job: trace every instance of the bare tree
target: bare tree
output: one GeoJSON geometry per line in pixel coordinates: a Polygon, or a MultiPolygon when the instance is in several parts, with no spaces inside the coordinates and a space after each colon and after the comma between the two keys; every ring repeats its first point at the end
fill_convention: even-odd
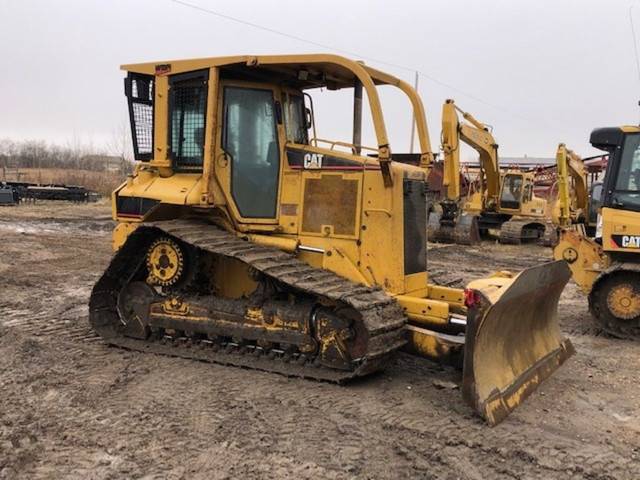
{"type": "Polygon", "coordinates": [[[120,173],[125,174],[131,172],[133,161],[132,155],[133,149],[130,130],[128,122],[124,117],[117,126],[112,131],[111,137],[107,142],[107,148],[110,154],[120,159],[120,173]]]}

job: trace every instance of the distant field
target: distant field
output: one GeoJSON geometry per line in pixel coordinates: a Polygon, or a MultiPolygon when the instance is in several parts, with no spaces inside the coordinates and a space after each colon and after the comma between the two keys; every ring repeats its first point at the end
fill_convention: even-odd
{"type": "Polygon", "coordinates": [[[104,195],[109,195],[115,187],[125,180],[124,176],[120,174],[111,172],[97,172],[85,170],[55,169],[19,169],[19,178],[15,171],[11,171],[11,175],[7,175],[6,181],[16,181],[46,184],[53,183],[69,185],[79,185],[83,186],[89,190],[104,195]]]}

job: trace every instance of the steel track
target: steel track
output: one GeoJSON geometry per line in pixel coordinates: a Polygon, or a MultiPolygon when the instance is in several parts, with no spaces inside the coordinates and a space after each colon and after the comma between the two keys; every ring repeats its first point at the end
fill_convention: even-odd
{"type": "Polygon", "coordinates": [[[391,356],[406,343],[406,318],[395,300],[386,294],[378,287],[370,287],[355,283],[328,271],[315,268],[280,250],[253,244],[215,226],[192,220],[173,220],[172,221],[144,224],[134,231],[112,260],[110,265],[94,287],[90,300],[89,323],[107,343],[128,349],[251,368],[295,376],[340,382],[376,371],[389,362],[391,356]],[[311,358],[296,355],[262,354],[261,349],[249,349],[229,343],[221,347],[202,340],[195,343],[182,338],[167,342],[160,339],[140,340],[122,335],[123,325],[117,310],[118,294],[132,278],[144,260],[147,248],[157,236],[165,233],[202,251],[238,260],[282,283],[304,293],[347,305],[359,312],[368,336],[366,355],[354,361],[350,370],[339,370],[321,366],[311,358]]]}
{"type": "Polygon", "coordinates": [[[520,244],[524,242],[529,242],[537,239],[530,238],[526,235],[523,239],[523,231],[528,224],[535,223],[530,220],[508,220],[501,225],[500,229],[499,240],[501,244],[520,244]]]}

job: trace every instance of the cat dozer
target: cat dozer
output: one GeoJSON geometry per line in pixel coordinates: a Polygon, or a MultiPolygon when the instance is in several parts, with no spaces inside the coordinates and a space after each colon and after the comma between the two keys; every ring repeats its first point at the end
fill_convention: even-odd
{"type": "Polygon", "coordinates": [[[385,366],[398,350],[462,367],[461,387],[464,399],[493,426],[501,421],[574,352],[558,328],[557,307],[559,296],[570,275],[564,261],[541,265],[514,275],[503,273],[472,282],[465,290],[429,284],[427,272],[427,174],[433,160],[422,102],[408,83],[358,62],[334,55],[287,55],[283,56],[242,56],[126,65],[125,91],[128,101],[137,166],[133,175],[113,193],[113,215],[119,223],[113,234],[115,257],[92,291],[89,322],[107,343],[127,348],[337,382],[367,375],[385,366]],[[377,88],[393,86],[405,93],[414,109],[421,147],[420,154],[391,154],[377,88]],[[349,142],[318,138],[310,93],[320,90],[353,90],[353,139],[349,142]],[[377,145],[372,148],[361,145],[362,98],[368,99],[377,145]]]}

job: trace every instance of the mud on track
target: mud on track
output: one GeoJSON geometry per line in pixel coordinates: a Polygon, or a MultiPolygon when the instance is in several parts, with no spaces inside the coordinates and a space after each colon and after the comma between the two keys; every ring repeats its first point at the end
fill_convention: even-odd
{"type": "MultiPolygon", "coordinates": [[[[602,336],[587,312],[586,301],[572,283],[564,291],[560,307],[561,323],[579,352],[502,424],[491,430],[464,405],[457,389],[435,387],[437,380],[458,381],[458,372],[403,354],[378,375],[343,386],[173,358],[141,354],[107,347],[89,329],[87,302],[91,288],[111,258],[109,205],[75,205],[51,203],[0,209],[0,479],[66,478],[75,479],[346,478],[521,479],[640,479],[640,346],[602,336]]],[[[523,268],[547,260],[550,251],[537,246],[499,246],[487,242],[480,247],[432,246],[428,268],[442,281],[463,282],[495,270],[523,268]]]]}

